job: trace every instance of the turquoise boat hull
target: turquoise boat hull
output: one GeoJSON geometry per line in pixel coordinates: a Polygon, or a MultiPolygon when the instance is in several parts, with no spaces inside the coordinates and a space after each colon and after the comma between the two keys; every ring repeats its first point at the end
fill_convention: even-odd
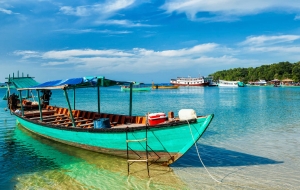
{"type": "Polygon", "coordinates": [[[146,131],[146,126],[141,127],[121,128],[97,129],[92,128],[90,129],[67,127],[63,127],[44,124],[16,115],[18,123],[26,129],[36,134],[55,141],[97,152],[114,155],[126,158],[128,154],[129,159],[139,159],[139,156],[146,156],[146,142],[150,148],[148,154],[149,158],[164,165],[168,165],[176,161],[194,145],[206,130],[215,115],[212,114],[207,116],[198,118],[188,122],[186,121],[180,121],[168,124],[164,124],[153,126],[148,126],[146,131]],[[127,145],[126,140],[138,140],[146,138],[147,136],[147,141],[141,141],[128,143],[130,150],[127,154],[127,145]]]}
{"type": "MultiPolygon", "coordinates": [[[[153,88],[151,87],[134,87],[133,86],[132,91],[149,91],[153,88]]],[[[121,91],[130,91],[130,88],[121,87],[121,91]]]]}

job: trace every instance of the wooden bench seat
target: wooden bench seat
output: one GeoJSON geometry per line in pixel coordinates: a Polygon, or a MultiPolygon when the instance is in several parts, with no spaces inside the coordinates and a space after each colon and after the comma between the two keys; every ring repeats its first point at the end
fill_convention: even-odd
{"type": "MultiPolygon", "coordinates": [[[[57,115],[53,114],[55,115],[43,115],[42,118],[50,118],[54,117],[63,116],[63,114],[55,114],[57,115]]],[[[28,118],[32,120],[36,120],[40,119],[40,116],[36,117],[30,117],[28,118]]]]}
{"type": "MultiPolygon", "coordinates": [[[[29,117],[36,117],[40,116],[40,111],[38,110],[34,111],[25,111],[24,116],[29,117]]],[[[53,110],[42,110],[42,114],[43,116],[46,115],[44,116],[48,115],[52,115],[56,112],[53,110]]]]}
{"type": "Polygon", "coordinates": [[[70,122],[70,119],[68,118],[59,120],[51,121],[48,123],[59,123],[70,122]]]}
{"type": "Polygon", "coordinates": [[[58,118],[55,117],[51,118],[44,118],[41,120],[45,122],[49,121],[53,121],[57,119],[58,118]]]}

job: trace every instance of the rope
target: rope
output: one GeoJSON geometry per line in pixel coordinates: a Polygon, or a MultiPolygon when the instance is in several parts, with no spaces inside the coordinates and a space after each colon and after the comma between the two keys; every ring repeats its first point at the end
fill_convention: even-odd
{"type": "Polygon", "coordinates": [[[196,148],[197,154],[198,156],[200,161],[207,172],[211,178],[215,181],[219,183],[221,183],[221,182],[214,178],[207,169],[204,164],[202,160],[199,152],[198,149],[197,145],[195,140],[191,129],[190,124],[188,121],[189,120],[186,120],[189,126],[190,132],[194,143],[196,148]]]}

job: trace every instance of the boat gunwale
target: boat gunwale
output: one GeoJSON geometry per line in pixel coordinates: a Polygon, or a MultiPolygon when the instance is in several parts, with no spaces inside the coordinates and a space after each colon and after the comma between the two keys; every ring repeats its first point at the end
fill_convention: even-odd
{"type": "MultiPolygon", "coordinates": [[[[130,132],[134,131],[145,130],[147,126],[148,130],[155,129],[166,128],[183,125],[188,124],[192,124],[197,123],[197,119],[201,118],[201,115],[199,118],[195,119],[181,121],[177,120],[153,126],[149,126],[143,125],[145,126],[129,127],[124,127],[120,128],[116,127],[106,128],[86,128],[72,127],[68,127],[61,125],[54,125],[47,123],[43,123],[38,120],[32,120],[29,118],[25,118],[17,114],[13,113],[15,116],[21,119],[40,126],[45,127],[61,130],[66,130],[70,131],[83,132],[102,133],[105,132],[109,133],[124,132],[130,132]]],[[[211,115],[202,116],[202,118],[206,118],[210,116],[214,117],[213,116],[213,114],[209,114],[211,115]]]]}

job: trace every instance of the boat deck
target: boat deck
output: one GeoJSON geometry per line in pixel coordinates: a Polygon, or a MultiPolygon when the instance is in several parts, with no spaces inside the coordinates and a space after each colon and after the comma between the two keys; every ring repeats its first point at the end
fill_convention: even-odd
{"type": "MultiPolygon", "coordinates": [[[[131,116],[112,114],[92,112],[88,111],[76,110],[72,110],[72,114],[77,128],[94,128],[94,120],[102,118],[108,118],[110,122],[110,126],[114,128],[138,127],[146,125],[146,116],[131,116]]],[[[61,126],[68,127],[72,127],[72,121],[68,109],[59,107],[51,106],[47,105],[45,109],[42,110],[42,120],[40,117],[40,111],[36,110],[24,111],[24,117],[28,119],[37,121],[45,124],[61,126]]]]}

